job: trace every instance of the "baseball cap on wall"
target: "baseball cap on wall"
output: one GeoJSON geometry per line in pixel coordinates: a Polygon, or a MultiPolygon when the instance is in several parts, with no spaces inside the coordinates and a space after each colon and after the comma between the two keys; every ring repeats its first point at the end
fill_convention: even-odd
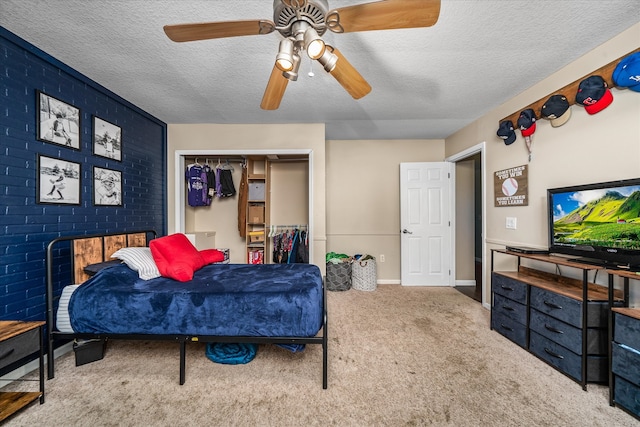
{"type": "Polygon", "coordinates": [[[613,71],[612,78],[615,85],[621,87],[625,87],[637,92],[640,92],[640,52],[637,52],[622,59],[613,71]]]}
{"type": "Polygon", "coordinates": [[[530,136],[535,132],[536,128],[536,116],[534,110],[529,108],[522,111],[518,119],[517,124],[520,130],[521,130],[522,136],[526,137],[530,136]]]}
{"type": "Polygon", "coordinates": [[[500,122],[499,128],[497,132],[497,135],[504,140],[505,145],[509,145],[513,143],[516,139],[516,135],[512,121],[508,120],[500,122]]]}
{"type": "Polygon", "coordinates": [[[567,98],[562,95],[552,95],[544,104],[541,109],[541,117],[549,119],[552,127],[558,127],[564,124],[569,120],[571,113],[570,105],[567,98]]]}
{"type": "Polygon", "coordinates": [[[580,82],[576,96],[576,102],[583,105],[588,114],[595,114],[601,111],[610,105],[613,100],[613,96],[611,92],[607,87],[606,81],[600,76],[595,75],[586,78],[580,82]]]}

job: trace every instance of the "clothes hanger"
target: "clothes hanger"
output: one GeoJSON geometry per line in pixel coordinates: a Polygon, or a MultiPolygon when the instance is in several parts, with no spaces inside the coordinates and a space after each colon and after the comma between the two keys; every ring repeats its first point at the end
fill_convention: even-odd
{"type": "Polygon", "coordinates": [[[226,159],[226,163],[222,166],[222,169],[227,170],[229,170],[233,172],[234,170],[233,166],[230,164],[229,159],[226,159]]]}

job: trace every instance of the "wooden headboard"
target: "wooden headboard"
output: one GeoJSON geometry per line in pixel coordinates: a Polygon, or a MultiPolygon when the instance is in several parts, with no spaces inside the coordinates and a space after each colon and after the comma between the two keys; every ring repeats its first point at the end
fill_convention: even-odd
{"type": "Polygon", "coordinates": [[[86,266],[112,260],[111,255],[119,249],[125,247],[144,247],[148,245],[147,232],[136,232],[134,233],[111,234],[100,236],[94,236],[83,238],[77,238],[72,241],[73,277],[76,284],[82,283],[90,277],[83,271],[86,266]]]}

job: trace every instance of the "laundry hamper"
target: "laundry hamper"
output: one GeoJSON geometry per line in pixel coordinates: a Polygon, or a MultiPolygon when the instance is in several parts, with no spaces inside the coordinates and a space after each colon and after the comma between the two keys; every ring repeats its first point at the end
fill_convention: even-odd
{"type": "Polygon", "coordinates": [[[376,263],[374,258],[370,258],[362,261],[357,260],[352,263],[352,288],[361,291],[372,291],[376,290],[377,284],[377,280],[376,263]]]}
{"type": "Polygon", "coordinates": [[[352,285],[352,266],[351,262],[342,262],[338,263],[326,263],[326,282],[327,290],[332,291],[345,291],[350,289],[352,285]]]}

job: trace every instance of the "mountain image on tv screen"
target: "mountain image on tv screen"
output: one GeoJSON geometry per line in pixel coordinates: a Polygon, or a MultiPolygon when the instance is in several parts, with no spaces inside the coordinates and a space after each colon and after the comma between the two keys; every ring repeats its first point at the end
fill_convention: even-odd
{"type": "Polygon", "coordinates": [[[554,243],[560,245],[580,245],[627,249],[640,249],[640,187],[632,186],[601,190],[588,190],[553,194],[554,214],[554,223],[553,227],[554,243]]]}

